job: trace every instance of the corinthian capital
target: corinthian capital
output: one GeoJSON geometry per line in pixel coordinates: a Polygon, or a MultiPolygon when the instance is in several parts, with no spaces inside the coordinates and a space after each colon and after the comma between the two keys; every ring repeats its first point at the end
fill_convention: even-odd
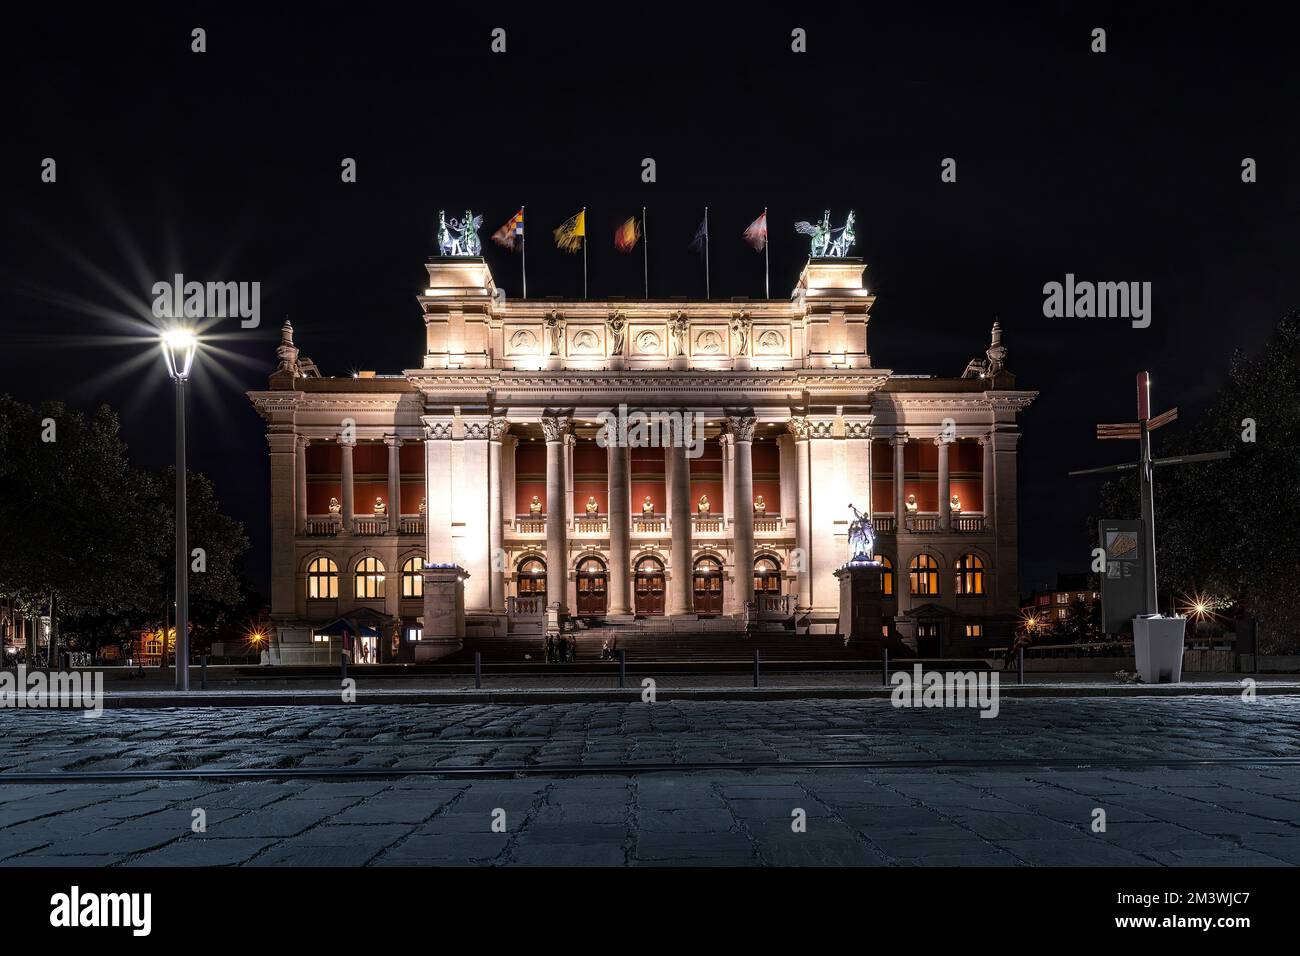
{"type": "Polygon", "coordinates": [[[544,416],[541,421],[546,443],[562,441],[570,429],[571,419],[566,416],[544,416]]]}
{"type": "Polygon", "coordinates": [[[489,439],[493,441],[500,441],[508,431],[509,427],[509,422],[503,417],[491,418],[488,426],[489,430],[489,439]]]}
{"type": "Polygon", "coordinates": [[[790,432],[798,440],[805,440],[811,438],[812,432],[811,425],[807,417],[797,416],[799,417],[792,417],[788,422],[788,428],[790,432]]]}
{"type": "Polygon", "coordinates": [[[729,430],[737,442],[752,442],[756,425],[756,418],[749,416],[728,416],[729,430]]]}

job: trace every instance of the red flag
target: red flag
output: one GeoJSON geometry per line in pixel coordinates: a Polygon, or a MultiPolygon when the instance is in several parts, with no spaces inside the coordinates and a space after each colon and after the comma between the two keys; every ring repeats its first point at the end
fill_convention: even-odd
{"type": "Polygon", "coordinates": [[[767,243],[768,232],[766,218],[766,211],[743,232],[743,238],[757,251],[763,250],[767,243]]]}

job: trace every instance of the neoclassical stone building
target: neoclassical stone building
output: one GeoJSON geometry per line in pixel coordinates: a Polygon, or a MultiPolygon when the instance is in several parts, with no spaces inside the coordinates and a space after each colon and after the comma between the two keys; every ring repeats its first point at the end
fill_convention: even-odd
{"type": "Polygon", "coordinates": [[[885,578],[887,628],[921,653],[966,656],[1006,640],[1018,609],[1016,492],[1018,416],[1037,393],[1016,389],[996,324],[986,354],[952,377],[896,374],[872,363],[867,329],[874,298],[863,285],[864,264],[857,259],[812,259],[788,300],[510,300],[499,294],[482,258],[428,259],[428,285],[418,297],[426,333],[422,362],[401,374],[324,377],[299,352],[287,322],[268,387],[248,394],[268,426],[272,498],[272,613],[279,629],[273,659],[289,662],[337,659],[339,617],[361,621],[378,633],[356,649],[360,660],[430,658],[453,652],[460,642],[421,643],[426,581],[454,565],[464,570],[465,642],[540,633],[573,618],[613,626],[714,630],[764,623],[798,634],[834,633],[840,608],[836,570],[846,559],[850,503],[873,517],[885,578]],[[607,442],[609,416],[686,415],[692,445],[657,439],[607,442]]]}

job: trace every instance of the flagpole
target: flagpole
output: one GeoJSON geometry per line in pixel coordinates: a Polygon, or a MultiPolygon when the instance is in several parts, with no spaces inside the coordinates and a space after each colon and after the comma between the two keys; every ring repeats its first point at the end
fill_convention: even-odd
{"type": "Polygon", "coordinates": [[[709,242],[708,219],[708,208],[706,205],[704,217],[704,227],[706,275],[706,300],[711,297],[710,290],[709,259],[709,242]]]}
{"type": "Polygon", "coordinates": [[[525,213],[526,207],[521,205],[520,212],[521,218],[523,218],[524,231],[521,235],[521,262],[523,293],[523,298],[527,300],[526,263],[526,246],[527,224],[525,213]]]}
{"type": "Polygon", "coordinates": [[[583,257],[584,269],[583,273],[584,289],[584,300],[588,299],[587,278],[587,236],[585,218],[585,212],[587,207],[583,207],[582,213],[583,219],[583,257]]]}
{"type": "Polygon", "coordinates": [[[765,206],[764,213],[764,242],[765,264],[765,298],[770,300],[770,280],[769,276],[770,254],[770,231],[766,219],[768,210],[765,206]]]}
{"type": "Polygon", "coordinates": [[[646,220],[646,207],[643,206],[642,215],[643,257],[643,270],[645,289],[645,298],[649,300],[648,283],[648,228],[646,220]]]}

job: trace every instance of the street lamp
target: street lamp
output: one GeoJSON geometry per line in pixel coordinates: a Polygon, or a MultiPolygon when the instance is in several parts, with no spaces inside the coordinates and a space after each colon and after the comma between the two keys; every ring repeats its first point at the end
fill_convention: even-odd
{"type": "Polygon", "coordinates": [[[176,456],[175,563],[176,616],[175,669],[175,690],[189,691],[188,594],[188,563],[186,493],[185,388],[199,342],[192,332],[178,328],[165,332],[161,338],[163,352],[169,374],[176,385],[176,456]]]}

